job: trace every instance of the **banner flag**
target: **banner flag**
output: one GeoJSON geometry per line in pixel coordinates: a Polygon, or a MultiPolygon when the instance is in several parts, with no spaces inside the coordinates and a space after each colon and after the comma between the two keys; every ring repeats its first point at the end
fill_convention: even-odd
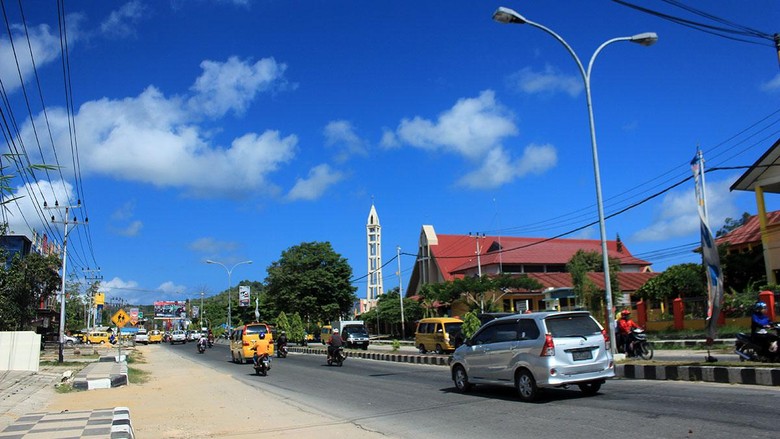
{"type": "Polygon", "coordinates": [[[718,252],[713,235],[709,226],[705,204],[704,175],[704,169],[701,151],[699,149],[691,162],[695,185],[695,193],[700,221],[700,231],[702,247],[702,258],[706,273],[708,285],[708,306],[705,330],[709,341],[717,337],[717,321],[720,313],[723,297],[723,277],[718,252]]]}
{"type": "Polygon", "coordinates": [[[239,306],[244,307],[248,307],[250,304],[250,286],[244,286],[239,286],[239,306]]]}

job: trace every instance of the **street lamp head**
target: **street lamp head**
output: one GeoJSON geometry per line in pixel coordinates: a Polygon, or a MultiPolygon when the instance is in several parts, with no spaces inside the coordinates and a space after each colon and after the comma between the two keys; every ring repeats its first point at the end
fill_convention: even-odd
{"type": "Polygon", "coordinates": [[[644,46],[650,46],[654,44],[658,41],[658,35],[654,32],[647,32],[639,34],[630,37],[630,41],[644,46]]]}
{"type": "Polygon", "coordinates": [[[516,24],[524,24],[528,22],[524,17],[514,10],[509,8],[503,7],[499,7],[494,13],[492,17],[494,21],[505,24],[513,23],[516,24]]]}
{"type": "Polygon", "coordinates": [[[215,264],[215,261],[211,260],[206,260],[206,263],[209,264],[215,264]]]}

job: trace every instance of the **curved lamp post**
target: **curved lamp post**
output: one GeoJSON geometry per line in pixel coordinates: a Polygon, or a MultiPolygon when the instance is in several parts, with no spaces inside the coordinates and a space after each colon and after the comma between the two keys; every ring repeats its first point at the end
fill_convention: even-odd
{"type": "Polygon", "coordinates": [[[592,104],[590,82],[591,72],[594,61],[599,53],[608,45],[620,41],[628,41],[647,46],[654,44],[658,39],[657,34],[652,32],[643,33],[628,37],[621,37],[610,39],[599,46],[591,57],[586,70],[576,53],[566,41],[552,30],[540,24],[530,21],[512,9],[500,6],[493,14],[493,19],[499,23],[512,24],[526,24],[540,29],[552,36],[563,45],[575,61],[584,82],[589,120],[596,191],[604,274],[608,327],[610,338],[610,349],[613,355],[616,351],[615,338],[615,322],[613,310],[611,284],[605,222],[596,137],[595,125],[592,104]]]}
{"type": "Polygon", "coordinates": [[[250,264],[253,262],[250,260],[244,261],[237,263],[228,270],[227,266],[220,262],[211,260],[206,260],[206,264],[214,264],[222,266],[227,271],[228,277],[228,308],[227,323],[226,328],[229,332],[231,325],[231,288],[232,284],[231,279],[232,272],[235,267],[242,264],[250,264]]]}

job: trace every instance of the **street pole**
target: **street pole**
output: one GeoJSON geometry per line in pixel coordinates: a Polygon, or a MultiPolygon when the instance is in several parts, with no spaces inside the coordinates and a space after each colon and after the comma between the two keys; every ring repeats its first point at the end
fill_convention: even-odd
{"type": "Polygon", "coordinates": [[[620,37],[611,39],[601,44],[593,54],[590,60],[586,71],[578,56],[568,43],[560,36],[550,29],[540,24],[530,21],[512,9],[503,7],[499,7],[493,14],[493,19],[499,23],[527,24],[548,33],[564,46],[575,61],[584,82],[589,123],[597,203],[605,287],[605,300],[607,311],[607,318],[611,352],[616,354],[615,327],[615,318],[613,310],[607,239],[603,204],[595,126],[591,95],[590,79],[593,64],[597,56],[606,46],[619,41],[627,41],[646,46],[654,44],[658,39],[657,35],[652,32],[643,33],[628,37],[620,37]]]}
{"type": "MultiPolygon", "coordinates": [[[[55,220],[55,216],[52,214],[51,223],[64,223],[62,266],[62,279],[60,297],[59,337],[58,350],[58,363],[64,363],[64,343],[65,321],[65,304],[66,296],[65,291],[67,271],[66,272],[67,252],[67,243],[69,231],[68,228],[69,223],[68,219],[69,209],[72,208],[80,207],[80,199],[77,206],[70,206],[60,207],[56,201],[54,207],[48,207],[46,202],[44,202],[44,209],[65,209],[64,220],[60,221],[55,220]]],[[[79,224],[75,215],[72,222],[74,226],[79,224]]]]}
{"type": "Polygon", "coordinates": [[[201,295],[201,306],[199,316],[199,322],[201,327],[201,331],[202,331],[203,325],[203,314],[204,316],[203,301],[204,293],[202,290],[201,295]]]}
{"type": "Polygon", "coordinates": [[[228,270],[227,266],[220,262],[211,260],[206,260],[206,264],[214,264],[222,266],[227,272],[228,276],[228,311],[226,328],[229,334],[230,329],[232,324],[231,294],[231,290],[232,280],[231,278],[233,269],[237,266],[243,264],[252,264],[253,261],[249,260],[244,261],[237,263],[228,270]]]}
{"type": "Polygon", "coordinates": [[[403,341],[405,334],[405,329],[404,306],[403,287],[402,282],[401,271],[400,250],[401,250],[400,246],[397,246],[398,273],[399,283],[400,310],[401,314],[401,338],[403,341]]]}

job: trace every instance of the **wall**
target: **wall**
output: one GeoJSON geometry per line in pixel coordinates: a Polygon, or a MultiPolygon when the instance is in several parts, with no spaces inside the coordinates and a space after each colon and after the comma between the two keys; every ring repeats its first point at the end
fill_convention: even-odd
{"type": "Polygon", "coordinates": [[[37,372],[39,368],[41,341],[41,336],[31,331],[21,331],[19,332],[0,332],[0,370],[24,370],[37,372]]]}

